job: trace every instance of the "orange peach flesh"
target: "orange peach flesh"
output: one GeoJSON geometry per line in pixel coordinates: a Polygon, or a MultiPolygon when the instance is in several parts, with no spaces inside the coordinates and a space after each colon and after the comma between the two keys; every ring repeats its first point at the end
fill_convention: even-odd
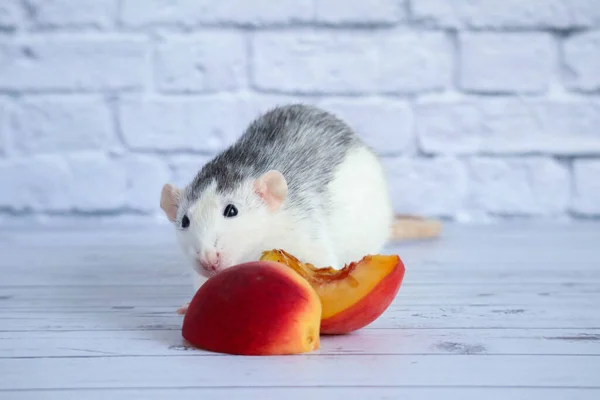
{"type": "Polygon", "coordinates": [[[398,266],[400,260],[397,255],[367,255],[362,260],[348,264],[343,269],[339,270],[330,267],[318,268],[308,263],[303,263],[293,256],[281,250],[265,251],[260,259],[280,262],[293,269],[307,280],[315,288],[322,302],[322,320],[325,320],[341,312],[349,309],[371,293],[376,286],[398,266]]]}

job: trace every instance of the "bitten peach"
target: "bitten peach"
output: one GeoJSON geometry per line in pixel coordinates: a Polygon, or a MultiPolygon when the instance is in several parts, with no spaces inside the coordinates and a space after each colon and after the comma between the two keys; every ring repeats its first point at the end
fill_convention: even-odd
{"type": "Polygon", "coordinates": [[[210,351],[240,355],[279,355],[305,353],[318,349],[320,345],[320,321],[322,310],[320,299],[310,284],[293,270],[282,264],[269,261],[257,261],[240,264],[229,268],[208,279],[199,289],[191,300],[184,318],[182,328],[182,335],[193,346],[210,351]]]}
{"type": "Polygon", "coordinates": [[[282,250],[273,250],[262,253],[261,260],[266,261],[275,261],[285,264],[307,280],[316,291],[322,303],[322,313],[320,329],[321,334],[339,334],[348,333],[359,329],[371,323],[376,319],[389,307],[400,288],[405,272],[404,264],[398,255],[367,255],[357,262],[350,263],[340,270],[329,267],[319,268],[307,263],[302,263],[298,259],[282,250]]]}

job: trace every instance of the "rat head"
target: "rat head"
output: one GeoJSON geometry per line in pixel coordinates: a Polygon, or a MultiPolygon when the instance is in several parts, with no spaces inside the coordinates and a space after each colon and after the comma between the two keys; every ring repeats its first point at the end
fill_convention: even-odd
{"type": "Polygon", "coordinates": [[[281,208],[288,192],[287,182],[281,173],[273,169],[256,178],[250,178],[230,190],[219,190],[217,183],[213,180],[205,184],[200,192],[196,193],[192,185],[181,190],[170,184],[164,185],[161,196],[161,207],[170,221],[174,224],[179,242],[184,252],[191,260],[196,271],[202,276],[209,277],[226,268],[250,260],[262,252],[261,244],[268,234],[275,215],[281,208]]]}

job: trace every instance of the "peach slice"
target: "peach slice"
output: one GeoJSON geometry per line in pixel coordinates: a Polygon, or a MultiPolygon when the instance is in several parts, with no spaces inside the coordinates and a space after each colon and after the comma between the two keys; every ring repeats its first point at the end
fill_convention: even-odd
{"type": "Polygon", "coordinates": [[[305,278],[316,291],[322,303],[322,311],[320,331],[323,334],[344,334],[360,329],[374,321],[389,307],[400,288],[405,272],[404,264],[398,255],[367,255],[357,262],[353,262],[338,270],[331,267],[317,268],[311,264],[301,262],[295,257],[282,250],[264,251],[260,259],[283,263],[305,278]]]}
{"type": "Polygon", "coordinates": [[[182,327],[182,335],[193,346],[209,351],[240,355],[279,355],[304,353],[318,349],[320,345],[320,320],[322,308],[318,295],[308,282],[288,267],[279,263],[267,261],[254,261],[231,267],[209,278],[198,290],[192,299],[185,314],[182,327]]]}

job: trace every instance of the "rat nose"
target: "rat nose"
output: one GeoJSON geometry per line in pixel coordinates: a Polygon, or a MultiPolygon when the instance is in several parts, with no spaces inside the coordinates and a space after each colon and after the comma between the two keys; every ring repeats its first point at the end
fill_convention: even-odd
{"type": "Polygon", "coordinates": [[[208,271],[215,272],[219,269],[220,259],[220,255],[218,252],[210,250],[211,251],[206,251],[202,253],[198,260],[199,263],[202,268],[208,271]]]}
{"type": "Polygon", "coordinates": [[[220,254],[218,252],[214,251],[206,251],[203,258],[208,262],[213,264],[217,264],[218,263],[220,258],[220,254]]]}

